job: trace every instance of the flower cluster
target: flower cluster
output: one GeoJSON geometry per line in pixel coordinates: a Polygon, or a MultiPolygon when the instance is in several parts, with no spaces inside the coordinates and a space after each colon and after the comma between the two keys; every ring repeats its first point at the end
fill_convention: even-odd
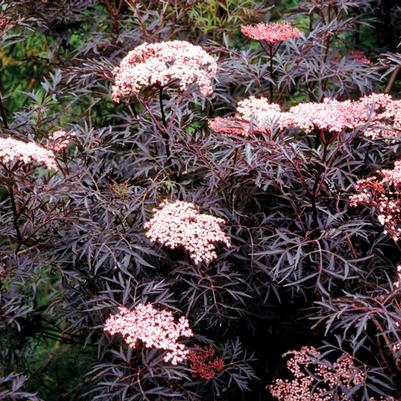
{"type": "Polygon", "coordinates": [[[157,242],[171,249],[182,247],[187,250],[195,263],[199,263],[204,262],[208,263],[218,257],[215,248],[216,242],[223,242],[226,246],[230,246],[230,239],[221,229],[220,225],[225,223],[223,219],[204,214],[200,214],[195,205],[192,203],[181,201],[169,202],[165,201],[159,207],[150,221],[145,223],[146,235],[152,242],[157,242]]]}
{"type": "Polygon", "coordinates": [[[206,380],[210,380],[214,378],[217,373],[223,371],[224,367],[224,363],[223,359],[215,356],[216,351],[214,347],[209,345],[202,349],[197,349],[196,351],[192,351],[188,354],[188,358],[190,362],[190,367],[192,372],[193,378],[197,376],[201,378],[206,380]]]}
{"type": "Polygon", "coordinates": [[[15,21],[12,20],[9,16],[1,15],[0,16],[0,35],[2,35],[8,31],[9,30],[15,27],[15,21]]]}
{"type": "Polygon", "coordinates": [[[256,25],[241,25],[241,32],[248,38],[260,41],[267,42],[271,46],[281,42],[286,41],[290,39],[296,39],[301,37],[302,33],[295,27],[286,21],[282,23],[260,23],[256,25]]]}
{"type": "Polygon", "coordinates": [[[274,103],[270,103],[269,100],[263,97],[259,98],[252,96],[250,98],[240,101],[237,106],[236,111],[236,117],[249,122],[255,126],[258,131],[266,130],[266,127],[270,126],[272,122],[278,122],[282,127],[285,123],[287,113],[281,111],[280,105],[274,103]]]}
{"type": "Polygon", "coordinates": [[[290,125],[298,127],[307,132],[309,132],[316,128],[322,130],[337,133],[347,130],[351,130],[364,125],[364,135],[374,139],[379,137],[388,138],[392,138],[399,135],[401,127],[401,117],[399,116],[401,109],[401,102],[393,99],[389,95],[383,94],[373,94],[371,95],[362,97],[355,101],[348,100],[344,101],[340,101],[329,99],[324,99],[323,103],[302,103],[296,106],[290,108],[288,121],[290,125]]]}
{"type": "Polygon", "coordinates": [[[268,99],[264,97],[257,98],[252,96],[239,102],[236,109],[236,113],[234,117],[219,117],[209,120],[208,123],[209,128],[215,132],[229,134],[247,136],[252,132],[255,133],[269,133],[272,125],[274,125],[281,129],[287,127],[289,116],[287,112],[282,112],[279,105],[274,103],[270,103],[268,99]]]}
{"type": "Polygon", "coordinates": [[[64,152],[69,145],[70,145],[71,137],[75,136],[75,132],[67,132],[63,130],[57,130],[49,135],[50,147],[53,151],[58,152],[64,152]]]}
{"type": "Polygon", "coordinates": [[[395,163],[394,169],[390,170],[387,169],[378,171],[378,177],[370,177],[365,179],[361,179],[356,182],[355,188],[358,193],[350,196],[350,205],[354,207],[359,205],[363,205],[369,207],[373,207],[376,211],[378,221],[384,226],[385,230],[394,240],[398,240],[401,235],[401,160],[395,163]]]}
{"type": "Polygon", "coordinates": [[[32,142],[25,142],[8,137],[9,138],[0,138],[0,162],[7,164],[17,161],[21,161],[26,164],[31,163],[35,163],[46,166],[45,167],[58,169],[55,157],[52,151],[46,149],[32,142]]]}
{"type": "Polygon", "coordinates": [[[213,131],[217,133],[221,133],[233,135],[237,135],[248,136],[251,131],[253,127],[250,126],[249,122],[243,121],[235,117],[217,117],[212,119],[208,120],[208,127],[213,131]]]}
{"type": "Polygon", "coordinates": [[[373,139],[382,138],[393,139],[401,134],[401,101],[392,99],[388,94],[373,94],[354,101],[350,100],[342,101],[325,98],[322,103],[308,102],[299,104],[290,108],[287,112],[281,110],[279,105],[269,103],[268,99],[251,97],[238,103],[235,116],[230,118],[219,118],[209,121],[209,127],[216,132],[233,133],[246,136],[251,132],[268,132],[270,125],[274,122],[279,129],[292,128],[297,128],[309,133],[315,129],[336,134],[346,130],[352,130],[363,125],[364,135],[373,139]]]}
{"type": "Polygon", "coordinates": [[[290,108],[289,112],[292,119],[290,125],[300,128],[307,133],[316,128],[320,130],[336,133],[342,132],[344,130],[354,128],[362,122],[361,117],[367,118],[367,112],[365,109],[361,114],[361,109],[358,107],[354,107],[358,104],[349,100],[345,101],[339,101],[331,99],[324,99],[323,103],[315,103],[311,102],[299,104],[290,108]]]}
{"type": "Polygon", "coordinates": [[[146,348],[155,348],[169,351],[164,355],[164,360],[175,365],[182,362],[186,359],[189,352],[184,345],[178,342],[179,338],[186,337],[192,337],[193,333],[189,326],[188,320],[184,317],[180,317],[178,323],[175,322],[172,313],[166,310],[158,310],[149,304],[139,304],[131,311],[124,307],[120,307],[118,314],[109,316],[104,325],[104,330],[111,334],[120,333],[131,348],[135,348],[138,340],[141,340],[146,348]]]}
{"type": "Polygon", "coordinates": [[[364,133],[364,135],[373,139],[381,138],[393,140],[400,136],[401,132],[401,101],[393,99],[390,95],[384,94],[372,94],[372,95],[364,97],[359,100],[369,112],[369,119],[370,123],[369,126],[364,133]]]}
{"type": "Polygon", "coordinates": [[[348,52],[348,56],[353,60],[359,62],[363,64],[369,65],[372,64],[370,60],[366,57],[365,52],[361,50],[352,50],[348,52]]]}
{"type": "Polygon", "coordinates": [[[282,356],[292,356],[287,362],[287,367],[294,377],[292,380],[277,379],[273,384],[268,386],[272,395],[281,401],[330,401],[334,399],[332,395],[337,394],[339,400],[345,399],[345,391],[363,383],[365,379],[365,374],[356,367],[352,356],[348,354],[344,354],[333,364],[317,362],[321,355],[319,351],[313,347],[308,347],[304,346],[298,351],[289,351],[282,356]]]}
{"type": "Polygon", "coordinates": [[[213,92],[212,81],[216,74],[217,70],[217,64],[213,57],[200,47],[185,41],[176,40],[158,43],[144,43],[128,53],[128,54],[121,62],[119,66],[114,69],[113,73],[115,80],[113,87],[113,100],[119,102],[122,97],[140,94],[140,88],[155,85],[161,87],[165,87],[173,82],[177,81],[181,90],[184,91],[192,84],[197,84],[201,93],[205,96],[209,95],[213,92]]]}

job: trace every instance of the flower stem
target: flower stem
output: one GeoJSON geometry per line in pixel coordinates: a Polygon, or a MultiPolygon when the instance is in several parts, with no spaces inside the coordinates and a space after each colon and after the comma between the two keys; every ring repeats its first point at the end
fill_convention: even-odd
{"type": "Polygon", "coordinates": [[[163,87],[159,86],[159,101],[161,114],[163,127],[164,127],[164,133],[163,133],[166,151],[166,154],[168,161],[171,157],[171,153],[169,139],[169,135],[167,127],[167,123],[165,114],[164,110],[163,99],[163,87]]]}
{"type": "Polygon", "coordinates": [[[269,44],[269,48],[270,66],[270,88],[269,86],[270,95],[269,102],[272,103],[273,101],[273,46],[269,44]]]}
{"type": "Polygon", "coordinates": [[[9,184],[7,187],[10,197],[13,215],[13,224],[16,232],[18,243],[16,250],[17,254],[23,242],[23,240],[21,232],[19,228],[18,219],[18,213],[16,205],[15,197],[13,189],[12,184],[9,184]]]}

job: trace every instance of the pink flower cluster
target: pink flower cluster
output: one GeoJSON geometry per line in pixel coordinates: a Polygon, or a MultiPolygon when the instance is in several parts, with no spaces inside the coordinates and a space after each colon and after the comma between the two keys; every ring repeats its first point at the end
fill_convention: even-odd
{"type": "Polygon", "coordinates": [[[146,348],[155,348],[167,351],[164,357],[165,361],[176,365],[186,360],[189,351],[185,348],[184,344],[179,343],[178,340],[183,337],[192,337],[193,333],[189,326],[188,320],[182,316],[176,324],[172,313],[167,310],[156,310],[151,303],[137,305],[132,311],[120,306],[118,314],[110,316],[105,322],[103,330],[113,335],[113,334],[120,333],[131,348],[135,348],[138,340],[142,341],[146,348]]]}
{"type": "Polygon", "coordinates": [[[248,38],[260,41],[267,42],[270,47],[278,43],[292,39],[300,38],[302,34],[298,29],[286,21],[282,23],[260,23],[256,25],[241,25],[241,32],[248,38]]]}
{"type": "Polygon", "coordinates": [[[177,200],[171,203],[166,201],[161,204],[150,221],[145,223],[146,235],[152,242],[157,242],[171,249],[182,247],[187,250],[195,263],[199,263],[203,262],[208,263],[218,257],[214,246],[218,242],[223,242],[226,246],[230,246],[230,238],[222,231],[220,226],[225,223],[223,219],[204,214],[200,214],[196,206],[192,203],[177,200]]]}
{"type": "Polygon", "coordinates": [[[58,152],[64,152],[69,145],[70,145],[71,139],[74,135],[75,137],[75,132],[67,132],[63,130],[57,130],[49,135],[50,147],[53,151],[58,152]]]}
{"type": "Polygon", "coordinates": [[[236,109],[236,113],[234,117],[219,117],[209,120],[208,123],[209,128],[215,132],[236,135],[248,136],[251,132],[256,133],[269,133],[272,124],[278,125],[279,128],[286,128],[289,124],[289,113],[283,112],[278,104],[270,103],[268,99],[263,97],[257,98],[252,96],[239,102],[236,109]]]}
{"type": "Polygon", "coordinates": [[[273,384],[268,386],[268,388],[273,396],[281,401],[330,401],[334,400],[332,391],[338,396],[340,400],[345,400],[345,393],[343,389],[350,389],[363,383],[365,379],[365,374],[357,368],[351,355],[347,354],[343,354],[335,363],[328,365],[320,363],[316,361],[321,355],[319,351],[313,347],[304,346],[298,351],[289,351],[282,356],[292,356],[287,362],[287,367],[294,377],[292,380],[277,379],[273,384]]]}
{"type": "Polygon", "coordinates": [[[203,348],[203,349],[198,347],[195,351],[191,351],[188,355],[188,358],[190,362],[190,368],[192,372],[193,377],[199,376],[201,378],[206,380],[210,380],[214,378],[216,374],[220,373],[224,368],[224,361],[222,358],[215,356],[216,351],[213,346],[210,345],[203,348]]]}
{"type": "Polygon", "coordinates": [[[363,64],[369,65],[372,64],[370,60],[366,57],[365,52],[361,50],[352,50],[348,52],[348,56],[352,59],[359,62],[363,64]]]}
{"type": "Polygon", "coordinates": [[[21,161],[26,164],[31,163],[35,163],[46,166],[48,168],[58,169],[55,157],[53,152],[42,147],[33,142],[25,142],[8,137],[9,138],[0,138],[0,162],[7,164],[11,163],[14,161],[21,161]]]}
{"type": "Polygon", "coordinates": [[[241,120],[249,121],[251,124],[253,123],[256,129],[261,131],[272,122],[278,121],[281,125],[287,113],[282,112],[280,106],[274,103],[270,103],[268,99],[263,97],[259,98],[252,96],[250,98],[240,101],[237,106],[236,111],[236,117],[241,120]]]}
{"type": "Polygon", "coordinates": [[[397,100],[393,100],[390,95],[382,94],[374,94],[362,97],[355,101],[350,100],[340,101],[329,99],[324,99],[323,103],[302,103],[289,109],[290,118],[288,120],[290,125],[298,127],[307,132],[317,129],[335,133],[339,133],[345,130],[351,130],[363,125],[368,124],[363,135],[373,138],[382,137],[390,137],[400,134],[396,131],[401,128],[400,119],[398,115],[401,110],[401,102],[397,100]]]}
{"type": "Polygon", "coordinates": [[[235,117],[216,117],[216,118],[208,120],[208,127],[213,131],[217,133],[221,133],[233,135],[239,135],[248,136],[250,132],[253,132],[252,128],[248,122],[239,119],[235,117]]]}
{"type": "Polygon", "coordinates": [[[185,41],[176,40],[158,43],[145,43],[137,47],[129,53],[113,71],[115,79],[112,96],[114,101],[119,102],[122,97],[139,94],[141,88],[154,85],[164,87],[177,80],[181,90],[184,91],[192,84],[197,84],[201,93],[205,96],[209,95],[213,92],[212,83],[217,71],[217,64],[213,57],[200,47],[185,41]]]}
{"type": "Polygon", "coordinates": [[[338,133],[344,130],[354,128],[362,123],[362,118],[366,121],[368,114],[367,110],[356,107],[358,104],[349,100],[340,102],[340,101],[329,99],[324,99],[322,103],[302,103],[290,108],[289,112],[292,118],[291,125],[299,128],[307,133],[316,128],[321,130],[338,133]]]}
{"type": "Polygon", "coordinates": [[[270,104],[268,99],[251,97],[239,102],[235,116],[230,118],[220,118],[209,121],[209,127],[216,132],[238,134],[246,136],[251,132],[269,132],[269,126],[273,121],[280,129],[291,128],[297,128],[309,133],[316,129],[337,134],[345,130],[352,130],[360,126],[364,126],[364,135],[373,139],[384,138],[392,140],[401,134],[401,101],[392,99],[388,94],[373,94],[354,101],[350,100],[340,101],[325,98],[322,103],[307,102],[291,107],[287,112],[281,111],[280,106],[276,104],[270,104]]]}
{"type": "Polygon", "coordinates": [[[358,193],[350,197],[350,206],[354,206],[363,205],[369,207],[373,207],[376,211],[378,221],[384,226],[385,230],[394,240],[398,240],[401,235],[401,161],[396,161],[393,169],[389,170],[387,169],[378,171],[378,177],[371,177],[357,181],[355,188],[358,193]]]}

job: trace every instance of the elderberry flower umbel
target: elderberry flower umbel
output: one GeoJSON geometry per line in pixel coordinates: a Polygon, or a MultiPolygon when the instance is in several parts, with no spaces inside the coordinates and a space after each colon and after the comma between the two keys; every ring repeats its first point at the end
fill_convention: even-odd
{"type": "Polygon", "coordinates": [[[267,42],[271,46],[276,44],[287,40],[292,39],[300,38],[302,34],[298,29],[286,21],[282,23],[260,23],[256,25],[241,25],[241,32],[246,36],[251,39],[267,42]]]}
{"type": "MultiPolygon", "coordinates": [[[[333,363],[322,363],[317,360],[322,356],[316,348],[304,346],[298,351],[289,351],[282,356],[291,356],[287,363],[287,368],[293,374],[293,379],[289,380],[277,379],[273,384],[268,386],[272,395],[280,401],[331,401],[335,399],[344,400],[348,399],[347,394],[349,390],[365,382],[366,374],[355,365],[352,355],[344,354],[333,363]]],[[[395,401],[393,397],[383,397],[378,400],[395,401]]],[[[370,401],[376,401],[372,397],[370,401]]]]}
{"type": "Polygon", "coordinates": [[[218,257],[215,248],[216,243],[221,242],[230,247],[230,239],[222,230],[220,226],[225,223],[223,219],[205,214],[201,214],[193,203],[181,201],[177,201],[173,202],[163,202],[159,207],[150,221],[145,223],[146,235],[152,242],[156,242],[171,249],[182,247],[187,250],[195,263],[199,263],[204,262],[208,263],[218,257]]]}
{"type": "Polygon", "coordinates": [[[247,99],[245,99],[239,102],[236,109],[236,116],[240,119],[247,121],[252,122],[258,127],[262,127],[267,124],[271,121],[279,119],[283,113],[281,111],[280,105],[274,103],[270,103],[268,99],[263,97],[259,98],[252,96],[247,99]]]}
{"type": "Polygon", "coordinates": [[[204,349],[198,347],[196,350],[192,351],[188,354],[188,358],[190,362],[190,368],[192,372],[192,376],[195,377],[199,376],[201,378],[206,380],[210,380],[214,378],[216,374],[222,372],[224,368],[224,360],[221,358],[215,356],[216,351],[214,347],[209,345],[202,348],[204,349]]]}
{"type": "Polygon", "coordinates": [[[401,110],[401,103],[397,100],[392,99],[391,96],[384,94],[371,94],[354,101],[352,100],[338,101],[334,99],[324,99],[322,103],[317,103],[311,102],[299,104],[290,108],[288,114],[288,122],[289,126],[298,127],[306,132],[310,132],[314,129],[322,130],[334,133],[339,133],[346,130],[351,130],[365,125],[363,132],[364,135],[375,139],[379,137],[388,138],[393,138],[399,135],[401,126],[399,114],[401,110]]]}
{"type": "Polygon", "coordinates": [[[140,90],[144,87],[156,85],[160,87],[164,87],[176,81],[182,91],[188,90],[189,85],[193,84],[197,85],[201,94],[205,96],[209,95],[213,92],[212,83],[217,71],[217,64],[213,57],[200,47],[185,41],[176,40],[157,43],[144,43],[128,53],[128,54],[121,62],[119,66],[114,69],[113,74],[115,79],[112,96],[114,101],[119,102],[121,98],[139,94],[140,90]]]}
{"type": "Polygon", "coordinates": [[[113,335],[113,334],[120,333],[130,348],[135,348],[138,340],[140,340],[146,348],[155,348],[167,351],[164,357],[165,361],[175,365],[184,361],[189,353],[184,344],[177,342],[182,338],[192,337],[193,333],[189,326],[188,320],[183,315],[176,323],[171,312],[167,310],[157,310],[151,303],[137,305],[132,311],[124,307],[120,307],[118,313],[109,317],[105,322],[103,330],[113,335]]]}
{"type": "Polygon", "coordinates": [[[264,97],[258,98],[252,97],[242,100],[238,104],[235,116],[223,118],[219,117],[209,121],[209,126],[213,131],[223,133],[231,133],[246,136],[251,132],[269,132],[269,127],[273,121],[280,130],[294,128],[309,133],[316,129],[322,131],[338,134],[344,131],[349,131],[360,127],[364,136],[374,139],[382,138],[394,141],[401,133],[401,101],[392,99],[388,94],[373,94],[356,100],[338,101],[334,99],[324,99],[322,103],[310,102],[301,103],[292,107],[286,112],[281,110],[278,104],[271,103],[264,97]]]}
{"type": "Polygon", "coordinates": [[[387,169],[378,171],[378,176],[358,180],[355,186],[356,194],[350,197],[350,206],[355,207],[361,205],[372,208],[376,211],[378,221],[384,226],[385,232],[389,234],[394,240],[398,240],[401,235],[401,161],[396,161],[393,169],[387,169]]]}
{"type": "Polygon", "coordinates": [[[359,62],[363,64],[369,65],[372,64],[370,60],[366,57],[365,52],[361,50],[352,50],[348,52],[348,57],[349,57],[353,60],[359,62]]]}
{"type": "Polygon", "coordinates": [[[33,142],[25,142],[11,138],[12,137],[4,138],[0,138],[0,162],[7,165],[16,161],[20,161],[26,164],[33,163],[46,166],[48,168],[58,168],[53,152],[42,147],[33,142]]]}
{"type": "Polygon", "coordinates": [[[74,131],[67,132],[63,130],[59,130],[55,131],[49,135],[50,147],[53,151],[58,152],[64,152],[70,144],[71,140],[72,137],[76,135],[74,131]]]}
{"type": "Polygon", "coordinates": [[[280,106],[274,103],[270,103],[268,99],[264,97],[257,98],[252,96],[239,102],[236,109],[236,113],[234,117],[217,117],[208,121],[208,125],[211,130],[218,133],[222,133],[236,135],[248,136],[251,132],[256,133],[270,133],[270,126],[273,124],[280,128],[285,128],[288,124],[287,119],[289,118],[288,113],[282,112],[280,106]]]}

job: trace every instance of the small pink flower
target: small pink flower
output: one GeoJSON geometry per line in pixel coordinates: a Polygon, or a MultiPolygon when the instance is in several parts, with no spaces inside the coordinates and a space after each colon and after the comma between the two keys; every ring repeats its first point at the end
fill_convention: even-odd
{"type": "Polygon", "coordinates": [[[33,142],[25,142],[8,137],[9,138],[0,138],[0,161],[5,164],[9,164],[17,160],[21,161],[26,164],[35,163],[46,166],[48,168],[58,169],[55,157],[53,152],[40,146],[33,142]]]}
{"type": "Polygon", "coordinates": [[[64,152],[69,145],[70,145],[71,139],[76,134],[73,131],[67,132],[63,130],[57,130],[49,135],[50,144],[49,148],[56,152],[64,152]]]}
{"type": "Polygon", "coordinates": [[[365,381],[365,373],[355,366],[353,357],[348,354],[343,354],[334,364],[324,364],[317,361],[321,355],[317,348],[304,346],[298,351],[289,351],[282,356],[292,356],[287,362],[287,367],[294,377],[290,380],[277,379],[273,384],[268,386],[272,395],[280,401],[332,401],[334,396],[329,392],[333,390],[340,391],[345,396],[347,390],[361,384],[365,381]]]}
{"type": "Polygon", "coordinates": [[[269,100],[263,97],[257,98],[252,96],[239,102],[236,109],[236,113],[234,117],[224,117],[226,118],[217,117],[208,121],[209,128],[215,132],[236,135],[248,136],[251,133],[269,133],[272,125],[276,125],[279,129],[286,128],[292,120],[288,113],[282,111],[279,105],[274,103],[270,103],[269,100]]]}
{"type": "Polygon", "coordinates": [[[352,50],[348,52],[348,56],[352,59],[359,62],[363,64],[369,65],[372,64],[370,60],[366,57],[365,52],[361,50],[352,50]]]}
{"type": "Polygon", "coordinates": [[[208,127],[213,131],[217,133],[221,133],[233,135],[248,136],[251,129],[249,122],[239,119],[235,117],[216,117],[216,118],[208,120],[208,127]]]}
{"type": "Polygon", "coordinates": [[[298,29],[286,21],[282,23],[260,23],[256,25],[241,25],[241,32],[246,36],[251,39],[267,42],[271,46],[278,43],[291,39],[301,38],[302,34],[298,29]]]}
{"type": "Polygon", "coordinates": [[[167,351],[164,357],[165,362],[171,362],[174,366],[182,362],[186,359],[189,352],[182,343],[178,342],[180,338],[192,337],[193,333],[189,326],[188,320],[182,316],[176,324],[173,314],[167,310],[156,310],[151,303],[137,305],[132,311],[124,307],[120,307],[118,313],[109,317],[104,324],[104,330],[113,335],[119,332],[130,347],[135,349],[138,339],[142,342],[146,348],[155,348],[167,351]]]}
{"type": "Polygon", "coordinates": [[[204,214],[200,214],[196,207],[193,203],[177,201],[171,203],[166,201],[161,204],[150,221],[145,223],[146,235],[152,242],[157,242],[171,249],[182,247],[188,251],[191,257],[197,264],[203,262],[208,263],[217,258],[217,254],[215,248],[216,243],[221,242],[230,247],[230,239],[221,229],[220,225],[225,224],[223,219],[204,214]]]}
{"type": "Polygon", "coordinates": [[[378,177],[372,177],[358,180],[355,186],[357,193],[349,197],[350,205],[354,207],[361,205],[373,208],[376,212],[378,221],[384,226],[385,232],[389,234],[394,240],[398,240],[401,236],[401,161],[396,161],[393,169],[384,169],[378,171],[378,177]]]}
{"type": "Polygon", "coordinates": [[[164,87],[176,81],[181,91],[186,91],[191,84],[197,84],[202,95],[207,96],[213,92],[212,83],[217,71],[217,64],[213,57],[199,46],[195,46],[188,42],[176,40],[158,43],[144,43],[128,53],[128,54],[114,70],[115,81],[113,87],[113,100],[119,102],[121,98],[139,94],[140,90],[144,87],[155,85],[164,87]]]}

